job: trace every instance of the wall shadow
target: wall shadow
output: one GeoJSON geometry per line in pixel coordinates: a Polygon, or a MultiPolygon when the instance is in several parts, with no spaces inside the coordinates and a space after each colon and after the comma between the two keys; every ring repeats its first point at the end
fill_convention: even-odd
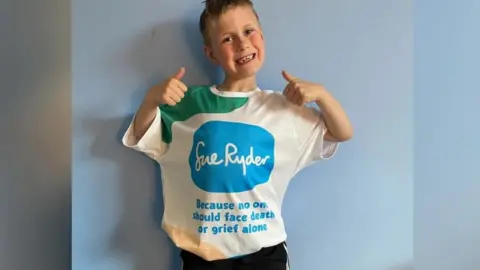
{"type": "Polygon", "coordinates": [[[108,242],[106,253],[110,256],[126,256],[133,264],[132,270],[169,269],[173,270],[179,269],[178,252],[166,235],[161,229],[160,224],[163,211],[162,191],[159,168],[147,157],[133,152],[121,144],[121,139],[133,115],[108,119],[85,119],[83,127],[95,133],[95,138],[90,149],[91,156],[96,159],[104,159],[115,163],[117,175],[117,184],[121,214],[108,242]],[[140,159],[138,163],[135,159],[140,159]],[[151,170],[156,170],[153,174],[151,170]]]}
{"type": "MultiPolygon", "coordinates": [[[[145,85],[141,85],[135,92],[133,102],[138,103],[142,98],[148,88],[162,81],[175,73],[183,65],[186,69],[186,73],[182,81],[188,85],[197,84],[210,84],[221,79],[223,75],[220,68],[208,61],[204,54],[201,35],[198,29],[197,21],[190,19],[186,19],[183,21],[172,21],[164,22],[152,28],[136,34],[132,39],[131,44],[126,48],[127,52],[123,51],[112,54],[112,58],[115,58],[118,53],[127,53],[128,57],[128,63],[132,68],[132,72],[139,76],[146,78],[145,85]]],[[[112,59],[113,65],[124,64],[119,62],[116,59],[112,59]]]]}
{"type": "Polygon", "coordinates": [[[109,251],[117,256],[122,253],[133,261],[135,270],[164,269],[179,270],[181,265],[179,251],[160,228],[164,209],[161,170],[160,166],[145,156],[127,148],[122,145],[121,139],[147,90],[175,72],[183,65],[186,69],[186,74],[183,81],[187,84],[210,84],[219,79],[220,75],[219,69],[209,63],[203,53],[197,21],[193,20],[164,22],[152,28],[136,34],[124,45],[118,46],[118,50],[113,50],[108,59],[113,74],[125,68],[118,65],[128,65],[129,75],[138,76],[145,79],[127,94],[126,105],[128,113],[123,116],[105,119],[84,119],[83,127],[96,136],[90,150],[92,157],[108,160],[114,162],[118,169],[118,183],[122,213],[115,230],[111,237],[109,251]],[[149,198],[149,217],[145,218],[145,197],[149,198]]]}

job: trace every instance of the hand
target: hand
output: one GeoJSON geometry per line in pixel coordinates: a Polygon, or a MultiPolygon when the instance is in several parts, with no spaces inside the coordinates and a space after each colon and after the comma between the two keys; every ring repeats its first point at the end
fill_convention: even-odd
{"type": "Polygon", "coordinates": [[[185,68],[183,67],[176,71],[178,72],[160,84],[151,88],[146,96],[150,99],[157,105],[162,105],[166,104],[172,106],[173,106],[180,102],[184,96],[184,94],[188,89],[186,85],[181,81],[185,73],[185,68]]]}
{"type": "Polygon", "coordinates": [[[282,75],[288,83],[283,92],[283,93],[289,101],[297,105],[302,106],[307,103],[317,101],[320,97],[322,93],[325,89],[320,85],[305,81],[297,78],[291,75],[285,71],[282,71],[282,75]]]}

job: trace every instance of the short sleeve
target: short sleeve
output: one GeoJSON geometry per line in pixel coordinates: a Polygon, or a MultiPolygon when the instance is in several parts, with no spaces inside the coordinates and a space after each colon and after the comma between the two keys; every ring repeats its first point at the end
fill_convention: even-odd
{"type": "Polygon", "coordinates": [[[162,141],[162,128],[160,108],[157,107],[157,112],[155,117],[152,123],[147,130],[141,139],[137,141],[134,135],[133,128],[135,117],[132,120],[122,139],[123,145],[127,147],[135,150],[145,154],[151,158],[157,160],[161,158],[165,153],[167,148],[167,144],[162,141]]]}
{"type": "Polygon", "coordinates": [[[322,114],[314,108],[304,107],[297,107],[298,109],[297,113],[295,114],[293,123],[298,145],[298,158],[297,171],[306,167],[319,160],[324,160],[332,158],[338,149],[339,143],[325,140],[324,136],[327,132],[327,128],[322,114]]]}

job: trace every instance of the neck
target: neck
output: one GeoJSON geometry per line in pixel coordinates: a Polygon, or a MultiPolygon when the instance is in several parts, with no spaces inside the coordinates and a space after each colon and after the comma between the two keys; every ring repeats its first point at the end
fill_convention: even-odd
{"type": "Polygon", "coordinates": [[[224,91],[241,92],[246,92],[254,90],[257,86],[255,75],[250,77],[241,79],[233,79],[226,77],[222,83],[216,87],[220,90],[224,91]]]}

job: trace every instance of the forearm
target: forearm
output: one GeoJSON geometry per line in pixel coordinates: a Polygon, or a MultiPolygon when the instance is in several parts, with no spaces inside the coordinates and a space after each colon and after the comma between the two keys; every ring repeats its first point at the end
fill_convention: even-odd
{"type": "Polygon", "coordinates": [[[328,131],[328,134],[338,141],[346,141],[350,139],[353,135],[353,129],[348,117],[346,113],[343,109],[339,102],[326,90],[321,92],[316,100],[317,105],[321,108],[328,131]]]}
{"type": "Polygon", "coordinates": [[[133,127],[134,135],[137,141],[141,139],[144,135],[152,123],[156,116],[157,110],[158,105],[150,99],[146,97],[140,106],[137,112],[134,120],[133,127]]]}

